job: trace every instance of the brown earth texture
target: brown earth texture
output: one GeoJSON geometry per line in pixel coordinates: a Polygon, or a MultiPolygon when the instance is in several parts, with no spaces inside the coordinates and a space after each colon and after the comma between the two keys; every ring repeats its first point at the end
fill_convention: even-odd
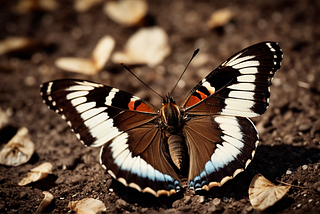
{"type": "Polygon", "coordinates": [[[42,192],[47,191],[54,195],[54,201],[42,212],[49,213],[64,213],[71,212],[68,203],[86,198],[97,198],[105,204],[107,213],[261,213],[252,207],[249,200],[248,187],[255,174],[260,173],[275,184],[279,184],[277,180],[293,185],[285,196],[273,206],[267,209],[262,213],[320,213],[320,37],[320,1],[311,0],[299,1],[280,0],[258,1],[235,1],[177,0],[148,1],[148,11],[144,21],[133,27],[126,27],[111,20],[103,11],[104,0],[84,12],[77,12],[74,8],[74,0],[57,0],[58,7],[50,11],[33,10],[24,14],[17,14],[11,10],[20,2],[16,0],[0,1],[0,41],[11,35],[36,39],[41,45],[0,55],[0,106],[9,116],[9,122],[0,132],[1,147],[10,140],[19,127],[27,127],[35,146],[35,151],[31,159],[25,164],[14,167],[0,165],[0,213],[35,213],[44,196],[42,192]],[[163,28],[168,35],[171,52],[161,63],[153,67],[142,65],[131,66],[132,70],[151,87],[160,94],[166,94],[171,90],[190,58],[195,48],[200,48],[200,53],[196,57],[187,70],[174,94],[176,100],[179,104],[184,97],[200,80],[221,63],[235,53],[253,44],[264,41],[274,41],[280,44],[284,54],[281,69],[275,74],[271,88],[270,106],[264,115],[253,119],[259,132],[260,142],[255,157],[246,170],[220,187],[215,187],[206,192],[195,193],[186,188],[174,196],[157,198],[126,187],[114,180],[99,164],[99,148],[91,148],[83,146],[59,115],[48,109],[43,103],[39,93],[41,83],[56,79],[70,78],[91,80],[131,92],[157,106],[161,105],[161,99],[144,86],[121,66],[109,60],[100,73],[92,75],[63,71],[55,66],[54,61],[61,57],[89,57],[99,39],[106,35],[111,35],[116,41],[115,51],[122,50],[127,40],[141,28],[155,25],[163,28]],[[18,186],[19,182],[30,170],[44,162],[50,162],[53,166],[52,174],[40,181],[24,186],[18,186]],[[232,18],[218,27],[211,30],[207,24],[211,14],[224,7],[232,12],[232,18]]]}

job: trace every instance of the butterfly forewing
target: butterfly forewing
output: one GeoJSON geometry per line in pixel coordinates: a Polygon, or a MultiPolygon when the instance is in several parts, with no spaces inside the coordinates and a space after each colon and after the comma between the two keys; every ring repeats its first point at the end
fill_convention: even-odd
{"type": "Polygon", "coordinates": [[[270,95],[269,88],[271,84],[271,79],[276,71],[280,68],[280,64],[282,59],[282,52],[279,46],[273,42],[264,42],[249,47],[231,57],[213,71],[195,87],[183,101],[182,106],[191,113],[196,114],[220,114],[237,116],[252,117],[257,116],[265,112],[268,105],[268,99],[270,95]]]}
{"type": "Polygon", "coordinates": [[[180,189],[180,184],[177,176],[167,158],[162,147],[162,131],[158,129],[159,116],[155,107],[143,101],[129,93],[107,86],[87,81],[75,80],[57,80],[48,83],[44,83],[41,88],[41,94],[45,103],[53,110],[61,115],[67,122],[75,133],[79,140],[85,145],[94,147],[103,146],[101,153],[101,164],[106,167],[109,173],[126,185],[145,192],[149,192],[157,196],[163,194],[169,195],[180,189]]]}

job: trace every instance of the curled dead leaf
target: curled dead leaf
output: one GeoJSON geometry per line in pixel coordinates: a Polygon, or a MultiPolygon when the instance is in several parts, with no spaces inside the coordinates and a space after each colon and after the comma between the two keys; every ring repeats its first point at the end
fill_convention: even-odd
{"type": "Polygon", "coordinates": [[[26,177],[21,180],[18,184],[20,186],[24,186],[28,184],[33,182],[38,181],[48,176],[48,174],[51,174],[52,172],[52,164],[48,162],[46,162],[30,170],[31,172],[28,173],[26,177]]]}
{"type": "Polygon", "coordinates": [[[107,35],[100,39],[94,50],[93,49],[92,57],[87,59],[86,58],[64,57],[60,58],[55,61],[55,65],[61,69],[68,71],[81,73],[91,75],[95,74],[102,70],[104,66],[110,57],[112,51],[115,45],[115,41],[112,37],[107,35]]]}
{"type": "Polygon", "coordinates": [[[212,14],[207,22],[207,26],[211,29],[218,28],[216,27],[221,27],[228,23],[232,19],[233,15],[233,13],[229,8],[226,8],[218,10],[213,13],[212,14]]]}
{"type": "Polygon", "coordinates": [[[110,18],[117,23],[121,25],[128,26],[134,26],[138,24],[145,16],[147,12],[148,8],[147,2],[144,0],[138,0],[132,1],[124,0],[120,0],[118,1],[108,1],[105,3],[104,10],[105,14],[110,18]]]}
{"type": "Polygon", "coordinates": [[[43,193],[45,196],[41,203],[40,204],[37,210],[36,209],[36,213],[42,213],[49,204],[50,206],[50,204],[54,198],[54,197],[50,192],[44,191],[43,193]]]}
{"type": "Polygon", "coordinates": [[[165,31],[160,27],[154,26],[156,27],[144,28],[141,29],[129,38],[125,46],[124,51],[120,52],[116,52],[112,57],[112,61],[115,63],[136,64],[146,64],[152,67],[162,62],[166,56],[170,55],[171,49],[168,43],[168,37],[165,31]]]}
{"type": "Polygon", "coordinates": [[[249,189],[249,199],[254,209],[260,210],[264,210],[272,206],[277,202],[289,191],[290,187],[291,186],[285,186],[279,185],[277,186],[260,174],[256,174],[258,175],[255,175],[250,184],[249,189]]]}
{"type": "Polygon", "coordinates": [[[9,166],[18,166],[25,163],[30,159],[34,152],[34,143],[31,141],[29,133],[27,128],[24,127],[19,129],[14,137],[4,146],[0,152],[0,164],[1,164],[9,166]]]}
{"type": "Polygon", "coordinates": [[[106,211],[106,209],[105,204],[101,201],[96,199],[90,198],[86,198],[79,201],[73,201],[69,202],[68,207],[72,210],[76,212],[78,214],[95,214],[102,211],[106,211]]]}

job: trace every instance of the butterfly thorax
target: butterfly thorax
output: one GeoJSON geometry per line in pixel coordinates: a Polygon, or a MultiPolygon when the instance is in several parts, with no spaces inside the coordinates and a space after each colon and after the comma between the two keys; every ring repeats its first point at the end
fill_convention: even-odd
{"type": "Polygon", "coordinates": [[[170,133],[177,132],[182,129],[181,128],[182,123],[181,122],[182,114],[182,110],[179,106],[175,104],[175,102],[172,97],[166,97],[163,102],[160,111],[161,118],[164,128],[170,133]]]}
{"type": "Polygon", "coordinates": [[[182,171],[184,165],[185,159],[185,145],[183,136],[181,132],[183,123],[182,124],[182,119],[183,109],[176,104],[172,97],[166,97],[163,101],[160,111],[161,118],[162,124],[168,138],[167,142],[170,155],[173,162],[178,169],[182,171]]]}

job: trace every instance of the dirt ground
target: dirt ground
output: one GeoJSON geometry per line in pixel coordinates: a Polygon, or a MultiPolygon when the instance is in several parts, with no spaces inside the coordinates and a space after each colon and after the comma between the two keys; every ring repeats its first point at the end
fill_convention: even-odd
{"type": "Polygon", "coordinates": [[[54,202],[44,211],[48,213],[69,212],[68,203],[85,198],[95,198],[103,201],[107,208],[107,212],[168,213],[260,213],[252,208],[248,196],[248,186],[254,175],[260,173],[276,184],[278,180],[301,187],[292,187],[285,197],[274,206],[264,211],[271,213],[320,213],[320,65],[320,1],[301,1],[278,0],[260,1],[235,1],[176,0],[148,1],[148,13],[146,25],[158,25],[167,32],[172,53],[159,65],[153,68],[143,65],[133,67],[134,72],[151,87],[161,94],[167,94],[172,88],[196,47],[200,49],[199,59],[207,55],[209,60],[200,63],[196,58],[183,77],[184,85],[175,90],[175,98],[178,104],[197,82],[231,55],[250,45],[264,41],[277,41],[285,54],[281,68],[275,75],[271,89],[270,106],[265,114],[253,120],[259,130],[261,141],[253,161],[245,171],[219,188],[213,188],[208,192],[194,193],[187,189],[171,197],[162,197],[158,198],[127,188],[112,180],[99,164],[99,148],[87,148],[82,145],[61,118],[43,104],[38,90],[41,83],[55,79],[72,78],[91,80],[132,92],[156,105],[160,105],[161,99],[148,90],[120,66],[108,61],[102,72],[91,76],[63,71],[54,66],[54,60],[64,56],[89,57],[98,40],[105,35],[111,35],[116,41],[116,50],[121,50],[129,37],[141,27],[124,27],[114,22],[103,13],[101,3],[82,13],[76,12],[73,7],[73,1],[60,0],[58,9],[50,12],[36,12],[20,15],[13,13],[10,8],[17,4],[18,0],[0,1],[0,39],[10,36],[19,36],[35,38],[46,44],[25,53],[11,53],[0,56],[0,107],[11,114],[8,126],[0,131],[0,143],[5,144],[19,127],[27,127],[35,144],[35,152],[30,161],[18,167],[9,167],[0,165],[0,213],[30,213],[35,212],[43,198],[42,191],[48,191],[54,195],[54,202]],[[53,166],[53,173],[43,180],[23,187],[16,185],[30,169],[44,162],[51,162],[53,166]],[[234,16],[231,21],[222,27],[211,30],[205,25],[212,12],[224,8],[229,8],[234,16]]]}

